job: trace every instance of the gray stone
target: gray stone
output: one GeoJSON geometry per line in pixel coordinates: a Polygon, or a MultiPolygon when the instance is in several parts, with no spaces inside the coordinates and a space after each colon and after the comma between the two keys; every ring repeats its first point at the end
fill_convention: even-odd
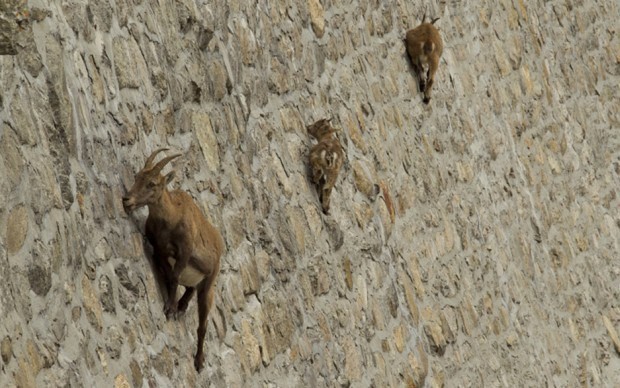
{"type": "Polygon", "coordinates": [[[241,263],[240,271],[243,283],[243,289],[245,295],[254,294],[260,289],[260,281],[257,264],[255,258],[251,257],[246,261],[241,263]]]}
{"type": "Polygon", "coordinates": [[[9,126],[4,125],[2,130],[3,134],[0,144],[0,154],[4,163],[5,176],[9,184],[13,187],[17,186],[21,179],[23,172],[24,163],[22,154],[16,136],[9,126]]]}
{"type": "Polygon", "coordinates": [[[51,274],[49,270],[37,265],[32,265],[28,270],[28,279],[30,284],[30,288],[39,296],[45,297],[49,291],[51,287],[51,274]]]}
{"type": "Polygon", "coordinates": [[[107,334],[106,337],[106,349],[111,359],[115,360],[121,358],[121,353],[122,347],[124,340],[123,336],[118,327],[114,326],[111,326],[106,329],[107,334]]]}
{"type": "Polygon", "coordinates": [[[3,361],[6,366],[11,360],[12,356],[12,342],[10,337],[6,336],[6,338],[5,336],[0,344],[0,353],[3,361]]]}
{"type": "Polygon", "coordinates": [[[99,290],[101,294],[100,298],[103,310],[104,311],[114,314],[116,313],[116,306],[114,298],[114,289],[112,283],[106,275],[102,275],[99,280],[99,290]]]}
{"type": "Polygon", "coordinates": [[[84,275],[81,282],[82,288],[82,293],[83,303],[87,319],[97,332],[101,333],[103,327],[102,312],[102,308],[94,289],[93,288],[91,282],[86,275],[84,275]]]}
{"type": "Polygon", "coordinates": [[[135,359],[132,359],[130,363],[130,367],[133,381],[135,387],[141,387],[143,383],[143,374],[141,369],[139,365],[136,361],[135,359]]]}
{"type": "Polygon", "coordinates": [[[118,81],[118,84],[121,89],[124,88],[137,89],[141,87],[146,87],[144,75],[147,74],[147,67],[143,57],[137,44],[133,38],[123,39],[125,38],[115,38],[113,41],[114,65],[118,81]]]}

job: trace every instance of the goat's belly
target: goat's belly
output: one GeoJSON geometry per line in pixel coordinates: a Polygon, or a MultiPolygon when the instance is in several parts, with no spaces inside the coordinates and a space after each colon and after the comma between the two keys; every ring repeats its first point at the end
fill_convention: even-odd
{"type": "MultiPolygon", "coordinates": [[[[189,265],[188,264],[184,270],[181,273],[179,277],[179,284],[188,287],[195,287],[203,280],[205,276],[203,273],[189,265]]],[[[168,259],[169,264],[174,268],[174,265],[176,261],[174,258],[170,257],[168,259]]]]}

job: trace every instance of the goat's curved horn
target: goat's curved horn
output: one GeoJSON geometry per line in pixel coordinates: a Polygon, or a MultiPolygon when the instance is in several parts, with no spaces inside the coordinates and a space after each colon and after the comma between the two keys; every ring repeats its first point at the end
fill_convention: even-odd
{"type": "Polygon", "coordinates": [[[165,158],[160,161],[153,167],[153,171],[155,171],[160,172],[166,164],[167,164],[172,160],[182,155],[180,154],[174,154],[176,155],[169,156],[165,158]]]}
{"type": "Polygon", "coordinates": [[[152,167],[153,166],[153,162],[155,158],[160,152],[166,151],[169,149],[167,148],[161,148],[157,150],[151,153],[151,154],[146,160],[144,168],[147,169],[152,167]]]}

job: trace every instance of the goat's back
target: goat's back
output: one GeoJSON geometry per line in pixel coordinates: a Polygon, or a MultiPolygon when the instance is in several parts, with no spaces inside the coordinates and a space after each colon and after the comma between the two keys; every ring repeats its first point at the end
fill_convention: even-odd
{"type": "Polygon", "coordinates": [[[405,38],[407,51],[411,58],[416,58],[424,54],[424,45],[428,43],[434,43],[434,48],[433,53],[436,53],[439,57],[442,55],[443,47],[443,43],[438,29],[432,23],[424,23],[408,31],[405,38]]]}
{"type": "Polygon", "coordinates": [[[224,250],[224,242],[220,233],[207,219],[204,213],[189,194],[181,190],[174,190],[169,192],[170,198],[178,215],[179,223],[175,228],[182,228],[182,233],[188,233],[189,240],[193,242],[193,250],[196,255],[205,260],[214,262],[219,260],[224,250]]]}
{"type": "Polygon", "coordinates": [[[204,213],[189,194],[183,191],[177,190],[173,192],[181,197],[186,205],[185,209],[195,226],[195,237],[198,249],[202,248],[206,252],[202,252],[211,258],[219,260],[224,250],[224,242],[219,230],[214,227],[207,219],[204,213]]]}

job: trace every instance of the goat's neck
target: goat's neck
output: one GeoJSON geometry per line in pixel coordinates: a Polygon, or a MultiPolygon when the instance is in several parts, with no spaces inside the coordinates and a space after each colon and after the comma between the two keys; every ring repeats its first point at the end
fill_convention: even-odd
{"type": "Polygon", "coordinates": [[[149,216],[155,219],[162,219],[175,224],[179,215],[177,209],[176,209],[168,191],[164,189],[159,201],[154,204],[148,205],[149,211],[149,216]]]}

